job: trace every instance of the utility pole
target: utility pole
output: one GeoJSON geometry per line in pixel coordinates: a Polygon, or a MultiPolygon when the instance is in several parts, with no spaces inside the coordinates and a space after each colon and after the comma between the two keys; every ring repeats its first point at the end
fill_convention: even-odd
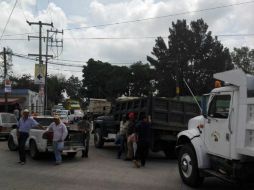
{"type": "MultiPolygon", "coordinates": [[[[30,38],[38,38],[39,40],[39,54],[28,54],[28,56],[32,56],[39,57],[39,65],[42,65],[43,64],[42,57],[52,57],[53,59],[53,55],[43,55],[42,52],[42,38],[45,42],[46,37],[42,37],[42,26],[49,26],[53,27],[53,23],[52,22],[50,23],[44,23],[40,21],[38,22],[31,22],[27,21],[27,22],[30,26],[33,25],[38,25],[39,27],[39,36],[28,36],[28,40],[30,40],[30,38]]],[[[40,91],[44,86],[44,84],[41,84],[40,87],[40,91]]],[[[43,105],[44,109],[43,107],[43,111],[45,114],[45,105],[44,107],[43,105]]],[[[44,106],[45,104],[45,100],[44,98],[43,104],[44,102],[44,106]]],[[[48,37],[47,40],[48,42],[48,37]]],[[[42,97],[45,98],[44,96],[42,97]]],[[[42,68],[41,66],[40,68],[42,68]]]]}
{"type": "MultiPolygon", "coordinates": [[[[6,54],[6,50],[4,47],[3,51],[4,63],[4,86],[5,84],[5,83],[7,75],[7,63],[6,54]]],[[[5,102],[5,112],[8,112],[8,96],[7,92],[4,92],[5,102]]]]}
{"type": "Polygon", "coordinates": [[[38,55],[39,59],[39,64],[42,64],[43,63],[42,58],[43,56],[45,57],[46,55],[42,55],[42,40],[43,38],[45,42],[46,37],[42,37],[42,27],[43,25],[48,26],[49,26],[53,27],[53,23],[42,23],[41,21],[37,22],[31,22],[27,21],[27,22],[30,26],[33,25],[39,25],[39,36],[28,36],[28,40],[30,40],[30,38],[39,38],[39,54],[28,54],[28,56],[35,56],[37,57],[38,55]]]}
{"type": "Polygon", "coordinates": [[[60,41],[56,39],[57,40],[53,40],[53,38],[48,36],[51,34],[49,33],[55,33],[55,34],[59,33],[63,34],[63,29],[62,31],[54,30],[50,29],[52,30],[47,30],[47,34],[46,47],[46,53],[45,68],[46,68],[45,75],[45,80],[44,97],[44,110],[47,110],[47,98],[48,100],[47,95],[47,76],[48,56],[49,58],[48,53],[48,47],[49,47],[48,41],[51,40],[51,44],[50,46],[53,47],[63,47],[63,40],[60,40],[60,41]],[[61,45],[58,45],[59,42],[61,42],[61,45]],[[54,43],[56,43],[56,45],[51,45],[54,43]]]}

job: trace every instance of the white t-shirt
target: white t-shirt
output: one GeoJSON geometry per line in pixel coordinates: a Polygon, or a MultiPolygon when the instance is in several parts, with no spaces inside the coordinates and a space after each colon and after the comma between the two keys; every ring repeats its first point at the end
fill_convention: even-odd
{"type": "Polygon", "coordinates": [[[53,141],[64,141],[64,140],[68,134],[68,131],[64,123],[60,122],[60,124],[56,125],[55,122],[53,122],[49,125],[48,130],[49,131],[53,131],[53,141]]]}

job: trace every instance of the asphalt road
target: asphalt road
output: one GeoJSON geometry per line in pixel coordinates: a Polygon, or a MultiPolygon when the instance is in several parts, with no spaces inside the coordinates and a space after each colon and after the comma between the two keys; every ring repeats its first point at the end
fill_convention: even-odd
{"type": "MultiPolygon", "coordinates": [[[[56,166],[54,164],[54,160],[52,155],[45,155],[40,159],[35,161],[28,156],[27,164],[22,166],[17,163],[18,159],[18,153],[9,151],[7,147],[7,141],[0,140],[0,190],[84,190],[156,190],[187,190],[193,189],[183,184],[178,173],[177,163],[176,160],[166,160],[162,154],[151,154],[145,168],[135,169],[131,162],[116,159],[116,147],[112,144],[106,145],[106,147],[102,149],[96,149],[92,144],[88,159],[82,159],[79,153],[73,160],[65,157],[62,165],[56,166]]],[[[200,189],[209,190],[211,189],[222,190],[240,189],[239,188],[223,182],[215,178],[206,179],[200,189]]],[[[242,189],[254,189],[249,187],[241,188],[242,189]]]]}

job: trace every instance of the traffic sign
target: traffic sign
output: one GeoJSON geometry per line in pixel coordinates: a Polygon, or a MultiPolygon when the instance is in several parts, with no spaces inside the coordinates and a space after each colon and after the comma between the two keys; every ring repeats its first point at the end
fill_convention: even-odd
{"type": "Polygon", "coordinates": [[[11,84],[12,82],[8,79],[10,78],[6,78],[4,81],[5,85],[4,91],[6,92],[4,93],[10,93],[11,91],[11,84]]]}
{"type": "Polygon", "coordinates": [[[45,64],[35,64],[35,73],[34,80],[34,84],[45,84],[45,77],[46,69],[45,64]]]}

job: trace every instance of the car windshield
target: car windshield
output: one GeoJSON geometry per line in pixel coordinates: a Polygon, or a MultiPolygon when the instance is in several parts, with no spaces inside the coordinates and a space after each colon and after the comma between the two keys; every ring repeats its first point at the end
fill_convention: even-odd
{"type": "Polygon", "coordinates": [[[48,126],[53,122],[53,118],[34,118],[37,122],[43,126],[48,126]]]}
{"type": "Polygon", "coordinates": [[[74,110],[74,114],[82,114],[82,111],[80,110],[74,110]]]}
{"type": "Polygon", "coordinates": [[[60,111],[56,111],[56,114],[61,115],[68,115],[68,111],[58,110],[60,111]]]}
{"type": "Polygon", "coordinates": [[[69,118],[65,115],[60,115],[59,117],[62,119],[67,119],[69,118]]]}
{"type": "Polygon", "coordinates": [[[2,117],[2,122],[5,123],[17,123],[17,119],[16,119],[15,115],[10,114],[6,113],[3,113],[1,117],[2,117]]]}

